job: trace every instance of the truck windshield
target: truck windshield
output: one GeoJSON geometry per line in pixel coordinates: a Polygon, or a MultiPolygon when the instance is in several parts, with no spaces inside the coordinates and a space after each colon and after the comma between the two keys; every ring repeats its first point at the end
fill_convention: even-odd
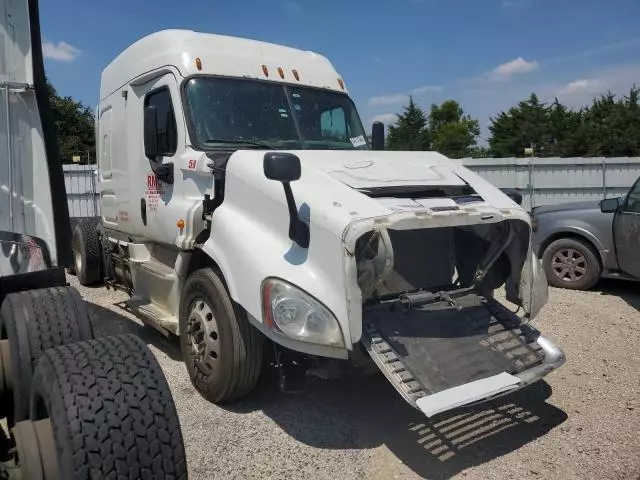
{"type": "Polygon", "coordinates": [[[314,149],[320,150],[341,149],[368,149],[369,145],[355,106],[346,94],[307,87],[291,86],[270,82],[217,77],[198,77],[189,80],[185,87],[186,110],[191,126],[194,144],[204,149],[221,148],[314,149]]]}

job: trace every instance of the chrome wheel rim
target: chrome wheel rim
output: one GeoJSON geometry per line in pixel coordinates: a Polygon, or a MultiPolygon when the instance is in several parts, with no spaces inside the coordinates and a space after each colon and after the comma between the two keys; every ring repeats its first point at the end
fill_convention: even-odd
{"type": "Polygon", "coordinates": [[[566,248],[557,251],[553,256],[551,262],[552,271],[556,277],[565,282],[577,282],[583,279],[587,272],[587,262],[585,256],[577,250],[570,248],[566,248]]]}
{"type": "Polygon", "coordinates": [[[205,373],[210,374],[216,369],[220,350],[220,346],[218,330],[218,326],[211,307],[207,302],[201,299],[196,299],[192,304],[189,312],[187,332],[191,347],[191,354],[194,365],[205,373]]]}
{"type": "Polygon", "coordinates": [[[80,245],[80,241],[78,237],[77,236],[74,242],[74,260],[76,272],[78,273],[81,271],[83,263],[82,262],[82,257],[80,245]]]}

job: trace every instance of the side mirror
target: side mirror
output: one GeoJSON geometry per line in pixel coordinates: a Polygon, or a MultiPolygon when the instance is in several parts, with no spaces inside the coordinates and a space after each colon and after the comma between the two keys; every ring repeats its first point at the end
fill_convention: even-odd
{"type": "Polygon", "coordinates": [[[289,182],[299,180],[301,173],[301,168],[300,159],[294,154],[279,152],[269,152],[265,154],[263,165],[264,173],[267,179],[283,182],[289,182]]]}
{"type": "Polygon", "coordinates": [[[384,124],[378,121],[373,123],[372,128],[372,149],[380,151],[384,150],[385,138],[384,124]]]}
{"type": "Polygon", "coordinates": [[[301,167],[300,160],[296,155],[282,152],[269,152],[264,154],[263,167],[264,173],[267,179],[281,182],[283,186],[287,203],[290,220],[289,227],[289,238],[303,248],[308,248],[310,243],[310,235],[309,226],[299,218],[298,211],[291,187],[290,182],[299,180],[301,176],[301,167]]]}
{"type": "Polygon", "coordinates": [[[619,209],[620,205],[620,198],[612,198],[608,199],[605,199],[600,202],[600,206],[601,212],[606,213],[614,213],[619,209]]]}
{"type": "Polygon", "coordinates": [[[510,197],[513,201],[519,205],[522,205],[523,200],[523,196],[521,192],[515,189],[505,188],[501,188],[500,190],[505,194],[510,197]]]}
{"type": "Polygon", "coordinates": [[[155,161],[159,155],[159,148],[157,134],[157,114],[156,107],[151,105],[144,108],[144,116],[143,131],[145,152],[145,156],[151,161],[155,161]]]}

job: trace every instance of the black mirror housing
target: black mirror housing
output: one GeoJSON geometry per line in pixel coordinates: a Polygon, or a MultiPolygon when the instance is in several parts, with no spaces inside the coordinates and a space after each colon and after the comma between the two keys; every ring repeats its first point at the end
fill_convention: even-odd
{"type": "Polygon", "coordinates": [[[294,181],[299,180],[301,175],[301,167],[300,160],[296,155],[283,152],[269,152],[264,155],[263,167],[265,175],[267,179],[287,183],[294,181]]]}
{"type": "Polygon", "coordinates": [[[516,189],[506,188],[501,188],[500,190],[505,194],[510,197],[513,201],[519,205],[522,205],[523,200],[523,196],[521,192],[516,189]]]}
{"type": "Polygon", "coordinates": [[[157,114],[156,107],[149,105],[144,108],[144,115],[143,132],[145,152],[145,156],[150,160],[155,161],[159,155],[159,148],[157,134],[157,114]]]}
{"type": "Polygon", "coordinates": [[[301,165],[300,160],[296,155],[284,152],[267,152],[264,156],[263,165],[264,173],[267,179],[281,182],[283,186],[290,219],[289,230],[289,238],[301,247],[305,249],[309,247],[310,241],[310,231],[309,226],[300,219],[290,182],[299,180],[301,176],[301,165]]]}
{"type": "Polygon", "coordinates": [[[600,202],[600,206],[601,212],[606,213],[614,213],[619,209],[620,205],[620,198],[608,198],[610,199],[605,199],[600,202]]]}
{"type": "Polygon", "coordinates": [[[384,150],[385,138],[384,124],[378,121],[373,123],[372,128],[372,150],[377,150],[379,151],[384,150]]]}

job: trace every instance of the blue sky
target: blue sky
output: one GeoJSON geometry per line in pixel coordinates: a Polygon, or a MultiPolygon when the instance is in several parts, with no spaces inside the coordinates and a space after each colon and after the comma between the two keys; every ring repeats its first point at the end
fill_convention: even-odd
{"type": "Polygon", "coordinates": [[[244,0],[226,1],[186,0],[175,2],[167,0],[143,1],[108,0],[99,2],[83,0],[40,1],[47,73],[60,94],[69,95],[93,107],[97,104],[101,70],[123,49],[142,36],[166,28],[180,28],[252,38],[319,52],[327,56],[344,78],[366,125],[377,118],[389,123],[407,101],[409,93],[424,108],[451,98],[459,101],[468,113],[479,119],[485,137],[489,118],[535,91],[546,101],[556,96],[573,107],[589,103],[593,96],[608,91],[624,94],[634,82],[640,84],[640,0],[244,0]]]}

